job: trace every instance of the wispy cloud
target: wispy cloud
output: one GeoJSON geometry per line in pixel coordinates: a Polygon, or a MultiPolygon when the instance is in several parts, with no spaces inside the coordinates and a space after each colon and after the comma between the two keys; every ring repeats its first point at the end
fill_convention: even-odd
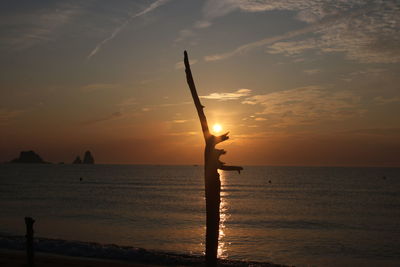
{"type": "Polygon", "coordinates": [[[167,134],[167,135],[172,136],[194,136],[198,135],[198,132],[192,131],[185,132],[179,131],[181,132],[172,132],[167,134]]]}
{"type": "Polygon", "coordinates": [[[175,44],[176,43],[180,42],[188,38],[195,36],[195,34],[193,30],[191,29],[184,29],[180,31],[179,30],[179,34],[178,36],[175,40],[175,44]]]}
{"type": "Polygon", "coordinates": [[[259,105],[262,110],[256,114],[262,115],[272,124],[284,126],[300,124],[310,124],[327,120],[339,120],[357,116],[365,112],[360,106],[360,101],[359,97],[352,93],[343,91],[339,92],[332,92],[319,86],[308,86],[261,95],[257,95],[246,98],[242,103],[244,104],[259,105]]]}
{"type": "Polygon", "coordinates": [[[190,105],[193,103],[188,101],[189,102],[172,103],[165,103],[161,104],[147,105],[141,109],[141,110],[145,112],[150,111],[151,111],[164,108],[177,107],[186,105],[190,105]]]}
{"type": "Polygon", "coordinates": [[[116,111],[118,112],[113,112],[112,114],[105,116],[97,118],[84,121],[83,124],[88,125],[90,125],[103,122],[112,120],[117,119],[124,117],[124,114],[120,111],[116,111]]]}
{"type": "MultiPolygon", "coordinates": [[[[321,25],[326,23],[317,23],[299,30],[290,31],[290,32],[277,36],[265,38],[258,41],[253,42],[242,45],[231,51],[219,54],[210,55],[204,57],[205,61],[216,61],[226,59],[239,54],[242,54],[254,49],[278,42],[279,41],[289,39],[301,35],[308,33],[313,32],[321,27],[321,25]]],[[[330,19],[327,23],[333,23],[330,19]]]]}
{"type": "Polygon", "coordinates": [[[383,15],[377,10],[369,12],[370,20],[366,20],[363,16],[350,19],[347,18],[336,21],[338,22],[327,27],[316,29],[315,33],[320,36],[298,41],[277,42],[267,47],[267,52],[273,54],[283,54],[287,56],[291,56],[300,54],[307,50],[314,50],[324,53],[340,52],[345,54],[346,58],[364,63],[393,63],[400,62],[400,48],[398,45],[400,42],[400,28],[393,26],[400,22],[400,7],[385,13],[378,23],[375,19],[383,15]]]}
{"type": "MultiPolygon", "coordinates": [[[[358,0],[336,1],[330,1],[312,0],[304,1],[282,0],[278,1],[264,0],[207,0],[207,1],[203,9],[203,17],[197,24],[202,25],[210,26],[213,20],[238,10],[244,12],[262,12],[276,10],[288,10],[297,12],[296,19],[309,23],[316,22],[326,17],[334,15],[334,16],[352,9],[374,4],[382,4],[382,1],[376,0],[358,0]]],[[[392,1],[393,4],[396,1],[392,1]]]]}
{"type": "Polygon", "coordinates": [[[236,100],[240,98],[245,97],[250,95],[251,91],[250,89],[239,89],[239,90],[229,93],[224,92],[220,93],[212,93],[208,95],[204,96],[200,96],[200,98],[218,100],[222,101],[231,100],[236,100]]]}
{"type": "Polygon", "coordinates": [[[119,86],[118,84],[99,83],[98,83],[93,83],[95,84],[89,84],[81,87],[81,90],[85,92],[91,92],[101,90],[106,90],[113,89],[119,86]]]}
{"type": "Polygon", "coordinates": [[[24,112],[23,110],[16,110],[4,109],[0,109],[0,125],[3,125],[9,123],[10,121],[24,112]]]}
{"type": "Polygon", "coordinates": [[[177,124],[181,124],[187,122],[187,120],[173,120],[172,122],[177,124]]]}
{"type": "Polygon", "coordinates": [[[342,78],[342,80],[349,82],[353,81],[358,79],[358,80],[362,79],[364,80],[367,78],[375,78],[383,76],[381,75],[388,71],[388,69],[378,68],[366,68],[368,69],[363,69],[359,70],[349,73],[344,74],[342,78]]]}
{"type": "Polygon", "coordinates": [[[52,5],[48,7],[30,11],[30,13],[19,13],[4,16],[0,22],[0,28],[4,28],[8,30],[0,37],[0,41],[3,47],[15,49],[26,49],[40,43],[47,42],[53,40],[54,36],[61,27],[69,23],[72,19],[80,14],[84,8],[84,4],[70,3],[64,3],[52,5]]]}
{"type": "Polygon", "coordinates": [[[120,25],[114,29],[110,36],[109,36],[97,44],[96,46],[90,53],[87,57],[87,59],[89,59],[99,52],[103,46],[104,45],[108,42],[115,38],[130,22],[132,20],[138,17],[145,15],[150,12],[154,10],[171,0],[156,0],[156,1],[149,5],[148,7],[141,11],[132,15],[128,18],[120,25]]]}
{"type": "Polygon", "coordinates": [[[375,96],[374,101],[375,103],[381,105],[392,103],[395,103],[400,102],[400,96],[389,98],[389,97],[387,98],[380,96],[376,97],[375,96]]]}
{"type": "Polygon", "coordinates": [[[138,105],[138,100],[137,102],[136,98],[132,97],[130,98],[123,99],[118,105],[117,103],[117,105],[122,108],[125,108],[138,105]]]}
{"type": "Polygon", "coordinates": [[[178,106],[189,105],[193,104],[192,102],[186,101],[188,102],[172,103],[166,103],[162,104],[150,105],[150,107],[157,108],[166,108],[178,106]]]}
{"type": "MultiPolygon", "coordinates": [[[[184,62],[182,61],[178,62],[175,64],[175,69],[182,69],[186,66],[184,66],[184,62]]],[[[199,61],[196,59],[191,59],[190,61],[190,65],[193,65],[197,63],[199,61]]]]}
{"type": "Polygon", "coordinates": [[[322,71],[319,69],[307,69],[303,71],[305,72],[304,73],[308,74],[309,75],[314,75],[319,73],[322,71]]]}
{"type": "MultiPolygon", "coordinates": [[[[265,0],[255,1],[229,0],[221,0],[232,7],[230,12],[234,10],[241,10],[247,12],[255,12],[271,10],[288,10],[297,11],[296,18],[309,24],[309,26],[277,36],[265,38],[255,42],[244,44],[229,52],[206,56],[205,61],[221,60],[261,47],[268,47],[267,53],[280,54],[291,56],[300,54],[307,50],[314,49],[324,53],[341,52],[345,54],[348,59],[366,63],[389,63],[400,62],[400,49],[398,45],[400,41],[400,30],[398,26],[400,21],[400,5],[394,1],[371,1],[357,0],[328,2],[315,0],[305,1],[292,1],[286,0],[273,2],[265,0]],[[315,33],[315,36],[304,40],[285,41],[309,33],[315,33]]],[[[207,17],[211,18],[226,15],[226,11],[218,9],[223,4],[208,0],[207,17]]]]}
{"type": "Polygon", "coordinates": [[[256,121],[266,121],[267,119],[266,118],[258,117],[253,119],[256,121]]]}
{"type": "Polygon", "coordinates": [[[367,128],[365,129],[358,129],[346,131],[338,132],[341,134],[352,134],[371,135],[383,135],[387,136],[388,135],[392,135],[396,136],[396,135],[400,136],[400,128],[367,128]]]}
{"type": "Polygon", "coordinates": [[[368,69],[364,69],[349,73],[349,76],[355,77],[356,76],[379,76],[383,73],[388,71],[387,69],[379,68],[366,68],[368,69]]]}

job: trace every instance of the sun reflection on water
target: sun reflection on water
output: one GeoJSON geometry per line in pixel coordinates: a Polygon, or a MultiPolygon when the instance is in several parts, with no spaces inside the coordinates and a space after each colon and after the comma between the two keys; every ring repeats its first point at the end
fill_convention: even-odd
{"type": "Polygon", "coordinates": [[[221,195],[220,211],[220,215],[219,236],[218,251],[217,253],[219,258],[227,258],[228,254],[228,244],[225,240],[226,227],[225,223],[229,217],[230,216],[228,212],[228,203],[227,201],[225,192],[222,192],[225,188],[226,184],[226,172],[222,171],[219,171],[221,183],[221,195]]]}

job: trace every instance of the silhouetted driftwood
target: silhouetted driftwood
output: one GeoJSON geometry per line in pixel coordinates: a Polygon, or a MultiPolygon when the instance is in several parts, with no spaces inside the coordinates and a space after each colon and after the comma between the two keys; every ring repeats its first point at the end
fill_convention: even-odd
{"type": "Polygon", "coordinates": [[[218,169],[229,171],[236,171],[240,172],[243,168],[238,166],[228,166],[219,160],[220,155],[226,154],[226,151],[222,149],[216,149],[215,146],[219,143],[228,139],[228,132],[219,136],[215,136],[210,133],[206,117],[203,110],[204,106],[202,105],[198,96],[191,71],[187,53],[185,50],[184,55],[184,62],[187,81],[200,121],[205,142],[204,160],[205,174],[205,185],[206,207],[206,262],[207,266],[217,266],[218,239],[219,235],[220,207],[220,195],[221,185],[219,177],[218,169]]]}
{"type": "Polygon", "coordinates": [[[26,231],[26,243],[27,259],[27,263],[29,267],[35,266],[34,265],[34,255],[33,240],[33,236],[34,232],[33,229],[33,225],[35,221],[30,217],[25,217],[26,231]]]}

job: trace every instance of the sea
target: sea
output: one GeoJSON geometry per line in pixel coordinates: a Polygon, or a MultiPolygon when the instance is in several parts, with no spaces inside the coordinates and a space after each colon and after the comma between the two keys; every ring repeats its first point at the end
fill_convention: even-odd
{"type": "MultiPolygon", "coordinates": [[[[204,175],[202,166],[110,165],[8,164],[0,164],[0,248],[23,249],[25,230],[24,217],[29,216],[35,219],[34,229],[37,247],[46,252],[84,256],[99,256],[103,254],[126,255],[128,251],[140,254],[150,253],[201,257],[204,253],[205,223],[204,175]]],[[[229,261],[255,262],[268,262],[293,266],[400,266],[400,168],[303,167],[245,166],[241,173],[220,171],[222,188],[221,192],[219,258],[229,261]]]]}

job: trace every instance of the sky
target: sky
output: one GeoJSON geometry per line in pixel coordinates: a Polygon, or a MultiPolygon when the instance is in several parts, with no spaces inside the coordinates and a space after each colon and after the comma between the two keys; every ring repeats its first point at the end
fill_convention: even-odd
{"type": "Polygon", "coordinates": [[[230,139],[219,146],[229,152],[222,160],[236,165],[345,166],[400,166],[400,1],[382,0],[295,0],[122,0],[118,1],[98,0],[75,1],[65,0],[20,1],[2,0],[0,7],[0,163],[16,158],[21,150],[34,150],[47,161],[68,163],[89,149],[98,163],[123,164],[202,164],[204,142],[199,121],[186,81],[183,65],[183,50],[188,51],[196,86],[210,125],[218,123],[230,134],[230,139]]]}

